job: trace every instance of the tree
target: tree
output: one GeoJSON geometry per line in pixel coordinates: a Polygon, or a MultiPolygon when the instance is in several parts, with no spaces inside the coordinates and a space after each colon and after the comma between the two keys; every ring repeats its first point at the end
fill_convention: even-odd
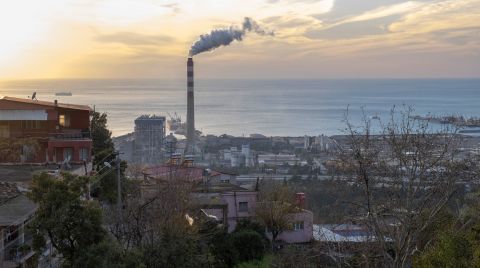
{"type": "MultiPolygon", "coordinates": [[[[101,160],[99,156],[97,160],[97,155],[102,152],[109,154],[114,151],[114,146],[113,142],[111,138],[111,131],[107,127],[107,113],[101,113],[94,111],[91,114],[90,128],[93,145],[92,152],[98,162],[101,160]]],[[[97,162],[93,164],[98,164],[97,162]]]]}
{"type": "Polygon", "coordinates": [[[473,264],[473,246],[467,238],[462,233],[448,232],[443,232],[438,238],[434,246],[428,248],[419,258],[415,259],[414,264],[415,267],[453,267],[463,268],[474,267],[478,267],[473,264]]]}
{"type": "Polygon", "coordinates": [[[68,174],[62,174],[62,179],[56,179],[44,173],[33,177],[31,191],[28,195],[30,199],[38,204],[38,210],[31,226],[36,232],[34,239],[34,247],[38,250],[42,248],[45,244],[45,237],[48,237],[54,248],[64,257],[64,266],[71,266],[75,261],[87,248],[100,242],[105,238],[106,233],[102,226],[102,212],[98,204],[93,201],[89,201],[84,199],[86,192],[86,179],[82,177],[78,177],[68,174]]]}
{"type": "Polygon", "coordinates": [[[238,253],[238,261],[243,262],[255,260],[259,260],[263,258],[265,251],[265,244],[262,236],[255,231],[251,230],[244,230],[236,232],[231,234],[229,239],[231,239],[233,245],[238,253]]]}
{"type": "Polygon", "coordinates": [[[457,190],[459,182],[469,182],[472,176],[462,160],[456,157],[459,139],[454,130],[446,129],[434,132],[426,121],[415,120],[412,114],[412,109],[407,107],[399,112],[392,108],[390,119],[385,123],[380,121],[381,128],[379,134],[373,134],[370,119],[363,113],[363,124],[357,128],[350,123],[347,114],[346,140],[340,147],[340,158],[342,162],[343,173],[339,175],[342,180],[348,179],[360,187],[363,192],[362,202],[356,204],[357,210],[363,213],[363,217],[357,218],[358,222],[365,224],[372,232],[376,243],[372,243],[376,248],[368,248],[368,251],[377,253],[385,266],[394,267],[403,267],[411,265],[412,257],[420,245],[422,234],[431,226],[457,190]]]}
{"type": "Polygon", "coordinates": [[[141,268],[146,267],[143,262],[143,257],[139,251],[125,251],[114,241],[107,239],[97,244],[95,244],[83,250],[73,263],[72,268],[94,267],[101,268],[141,268]]]}
{"type": "Polygon", "coordinates": [[[429,242],[424,248],[415,255],[413,263],[415,267],[480,267],[480,219],[479,192],[473,192],[464,196],[463,203],[463,207],[457,215],[450,215],[450,220],[447,225],[434,226],[435,232],[431,233],[429,242]]]}
{"type": "Polygon", "coordinates": [[[292,213],[295,212],[295,207],[292,203],[292,198],[293,196],[286,185],[272,181],[272,182],[265,183],[261,186],[259,194],[259,200],[255,209],[258,220],[265,226],[272,237],[272,248],[274,251],[277,237],[283,232],[291,228],[292,213]]]}

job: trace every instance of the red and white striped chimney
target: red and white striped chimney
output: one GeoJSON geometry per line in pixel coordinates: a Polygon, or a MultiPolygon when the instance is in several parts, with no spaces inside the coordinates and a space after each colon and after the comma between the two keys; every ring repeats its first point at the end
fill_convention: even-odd
{"type": "Polygon", "coordinates": [[[193,59],[189,56],[187,63],[187,122],[186,120],[187,126],[187,141],[186,154],[195,154],[195,130],[194,107],[194,66],[193,59]]]}

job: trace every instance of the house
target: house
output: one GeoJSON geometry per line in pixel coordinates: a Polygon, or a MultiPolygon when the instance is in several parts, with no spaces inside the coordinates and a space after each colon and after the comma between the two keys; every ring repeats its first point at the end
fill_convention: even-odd
{"type": "Polygon", "coordinates": [[[37,206],[18,190],[17,186],[14,183],[0,182],[0,267],[4,268],[11,267],[24,267],[27,263],[29,267],[33,267],[35,262],[33,257],[35,253],[31,248],[32,238],[28,233],[26,226],[32,218],[37,208],[37,206]]]}
{"type": "Polygon", "coordinates": [[[206,214],[209,216],[214,217],[227,226],[228,232],[233,232],[238,222],[242,220],[253,220],[255,217],[255,207],[257,200],[257,192],[226,182],[215,183],[199,184],[191,194],[192,202],[206,214]]]}
{"type": "Polygon", "coordinates": [[[4,141],[1,149],[9,150],[10,153],[0,155],[0,163],[16,164],[21,163],[39,164],[68,162],[80,164],[91,161],[92,140],[90,136],[90,107],[82,105],[67,104],[56,101],[51,102],[9,97],[2,97],[0,101],[0,140],[4,141]]]}
{"type": "MultiPolygon", "coordinates": [[[[207,216],[217,219],[228,227],[228,232],[233,232],[238,222],[242,220],[256,220],[256,215],[255,210],[258,203],[258,192],[255,190],[251,190],[235,185],[228,183],[214,183],[207,186],[200,184],[192,194],[192,201],[198,205],[207,216]]],[[[307,243],[313,241],[313,213],[310,211],[295,205],[295,211],[289,215],[291,228],[281,233],[276,239],[287,243],[307,243]]],[[[267,238],[272,239],[271,234],[267,233],[267,238]]]]}
{"type": "MultiPolygon", "coordinates": [[[[238,222],[244,220],[256,220],[256,215],[255,211],[258,200],[258,191],[249,189],[236,185],[236,178],[235,174],[229,174],[193,166],[193,162],[185,161],[181,163],[180,158],[173,157],[167,164],[147,168],[143,171],[144,177],[140,187],[141,197],[146,198],[151,197],[158,193],[158,187],[163,182],[170,180],[189,183],[193,186],[190,195],[193,209],[197,211],[201,211],[203,215],[220,223],[226,227],[228,232],[233,232],[238,222]]],[[[302,208],[305,198],[304,194],[299,195],[298,193],[297,198],[296,210],[291,216],[291,229],[282,233],[277,239],[281,240],[287,243],[305,243],[310,242],[313,238],[313,213],[302,208]]]]}
{"type": "MultiPolygon", "coordinates": [[[[277,240],[282,241],[288,244],[307,243],[313,241],[313,213],[307,209],[297,208],[294,213],[289,214],[290,228],[284,231],[278,235],[277,240]]],[[[271,234],[267,232],[267,238],[272,239],[271,234]]]]}

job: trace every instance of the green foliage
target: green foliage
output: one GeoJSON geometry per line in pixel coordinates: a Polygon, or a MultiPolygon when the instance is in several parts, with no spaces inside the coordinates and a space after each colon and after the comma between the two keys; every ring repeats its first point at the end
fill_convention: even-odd
{"type": "Polygon", "coordinates": [[[99,114],[101,113],[95,111],[91,113],[90,129],[93,143],[92,154],[95,156],[100,152],[107,150],[113,150],[114,146],[111,137],[111,131],[108,130],[107,125],[107,114],[105,113],[99,114]]]}
{"type": "Polygon", "coordinates": [[[230,239],[230,235],[226,233],[216,235],[211,242],[211,251],[215,259],[215,267],[234,267],[239,261],[239,254],[233,243],[234,242],[230,239]]]}
{"type": "Polygon", "coordinates": [[[99,206],[95,202],[89,201],[83,199],[86,189],[86,179],[67,174],[63,174],[63,179],[56,179],[44,173],[33,178],[29,198],[39,205],[35,218],[32,222],[31,226],[36,232],[34,239],[34,246],[37,251],[45,244],[44,238],[48,237],[53,245],[63,257],[67,266],[73,263],[76,258],[87,248],[100,242],[105,238],[106,233],[102,226],[102,212],[99,206]]]}
{"type": "Polygon", "coordinates": [[[120,248],[114,241],[109,240],[105,240],[100,243],[93,245],[81,252],[80,256],[76,258],[71,268],[95,267],[100,268],[141,268],[145,267],[142,261],[142,257],[140,253],[132,251],[125,251],[120,248]]]}
{"type": "Polygon", "coordinates": [[[271,264],[272,262],[272,256],[270,255],[265,255],[261,260],[257,260],[241,263],[235,266],[235,268],[268,268],[272,266],[271,264]]]}
{"type": "Polygon", "coordinates": [[[249,230],[257,232],[260,235],[265,239],[268,244],[268,239],[265,232],[265,226],[264,226],[258,222],[256,222],[244,219],[239,221],[236,226],[234,232],[238,232],[246,230],[249,230]]]}
{"type": "MultiPolygon", "coordinates": [[[[92,195],[97,198],[103,201],[109,202],[111,204],[115,203],[117,198],[117,171],[114,163],[112,168],[105,168],[97,174],[97,178],[101,178],[92,190],[92,195]]],[[[128,191],[127,192],[129,182],[125,176],[125,172],[127,165],[126,161],[122,161],[120,165],[120,173],[123,199],[128,191]]]]}
{"type": "Polygon", "coordinates": [[[415,267],[480,267],[480,207],[478,204],[479,198],[478,193],[472,193],[465,196],[464,206],[458,218],[454,218],[452,214],[448,214],[447,211],[443,211],[435,220],[433,227],[425,231],[423,239],[424,244],[420,244],[421,253],[415,256],[413,262],[415,267]]]}
{"type": "Polygon", "coordinates": [[[240,261],[242,262],[254,260],[259,260],[264,256],[265,250],[264,240],[262,236],[256,232],[251,230],[245,230],[241,231],[232,233],[230,238],[232,242],[238,253],[239,262],[240,261]]]}
{"type": "MultiPolygon", "coordinates": [[[[107,113],[92,112],[91,115],[90,128],[93,144],[92,153],[94,156],[93,164],[96,170],[99,172],[97,176],[100,180],[92,192],[93,196],[98,198],[103,201],[106,201],[110,203],[114,203],[117,197],[117,175],[114,167],[110,169],[106,168],[103,163],[107,162],[115,164],[113,163],[115,159],[114,151],[115,151],[113,142],[111,138],[111,132],[107,127],[107,113]]],[[[126,168],[126,162],[122,162],[121,167],[122,178],[126,168]]]]}
{"type": "Polygon", "coordinates": [[[414,260],[415,267],[452,267],[450,268],[459,267],[457,268],[466,267],[473,267],[473,256],[472,245],[468,239],[461,233],[447,232],[440,235],[434,246],[427,249],[425,253],[418,258],[414,260]]]}
{"type": "Polygon", "coordinates": [[[247,220],[243,220],[238,222],[233,233],[229,234],[225,233],[219,234],[214,237],[211,242],[211,251],[216,260],[216,267],[233,267],[238,264],[244,262],[257,261],[262,259],[268,247],[268,240],[265,234],[265,227],[258,223],[247,220]]]}
{"type": "Polygon", "coordinates": [[[208,253],[199,244],[192,235],[165,233],[161,239],[154,243],[149,245],[145,245],[142,250],[144,263],[148,268],[152,267],[165,267],[163,268],[176,267],[211,267],[213,261],[208,253]]]}

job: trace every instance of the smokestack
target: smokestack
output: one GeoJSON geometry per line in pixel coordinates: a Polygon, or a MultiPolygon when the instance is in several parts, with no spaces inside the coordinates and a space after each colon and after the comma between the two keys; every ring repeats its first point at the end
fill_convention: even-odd
{"type": "Polygon", "coordinates": [[[190,154],[194,154],[195,142],[195,130],[194,107],[194,66],[193,59],[189,56],[187,63],[187,123],[187,142],[186,153],[190,154]]]}

